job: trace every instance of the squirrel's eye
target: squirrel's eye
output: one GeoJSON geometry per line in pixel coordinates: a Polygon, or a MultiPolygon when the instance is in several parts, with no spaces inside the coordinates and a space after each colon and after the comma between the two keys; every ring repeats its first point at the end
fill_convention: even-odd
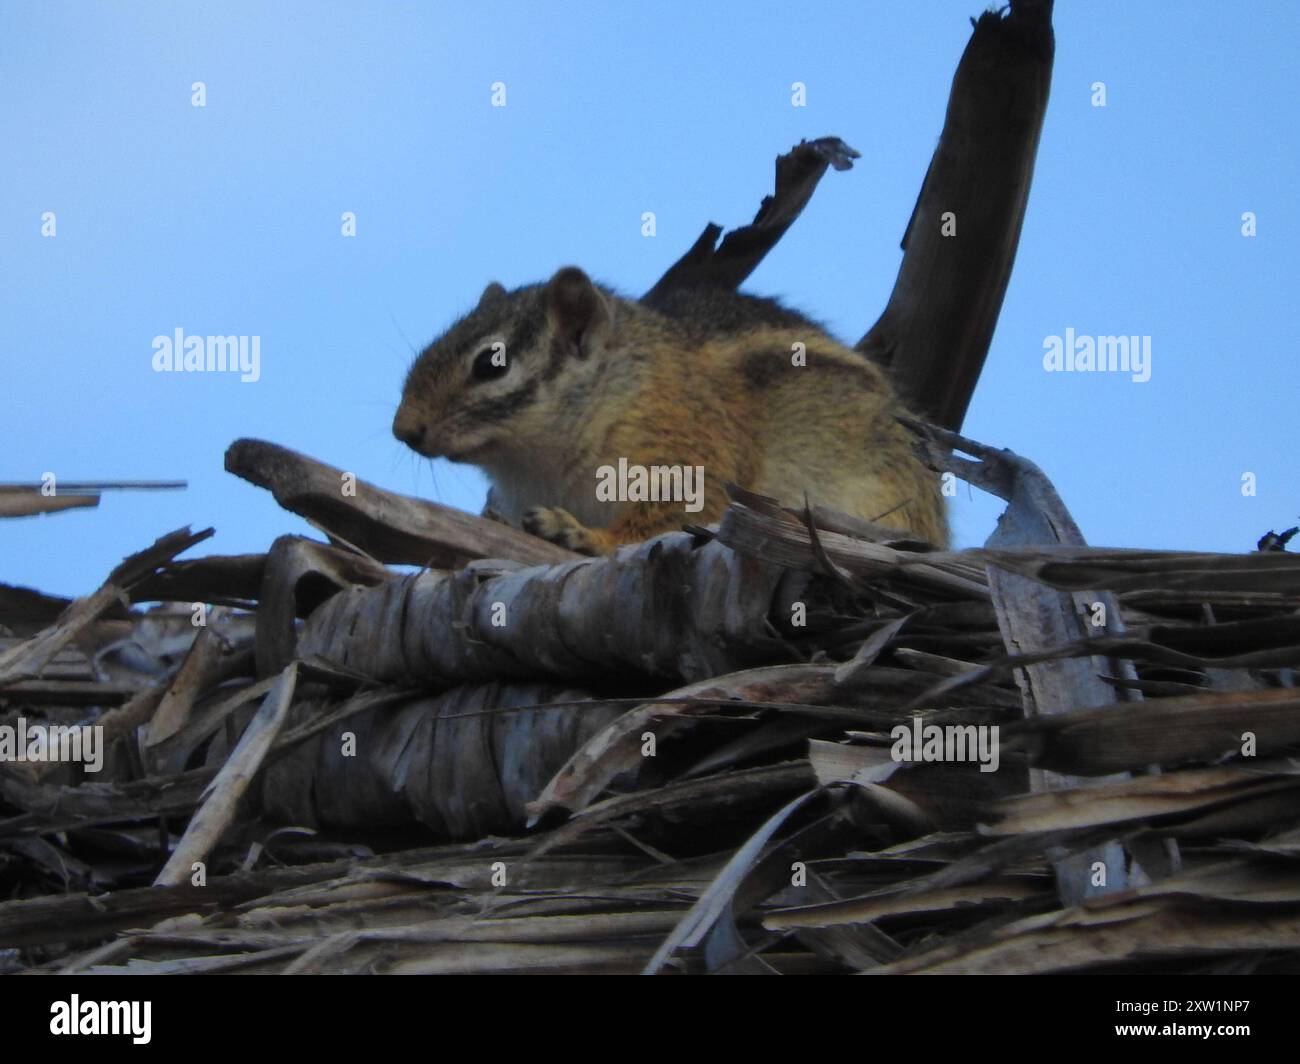
{"type": "Polygon", "coordinates": [[[496,344],[483,349],[476,355],[472,365],[471,374],[475,380],[484,381],[501,377],[508,371],[509,367],[504,345],[496,344]]]}

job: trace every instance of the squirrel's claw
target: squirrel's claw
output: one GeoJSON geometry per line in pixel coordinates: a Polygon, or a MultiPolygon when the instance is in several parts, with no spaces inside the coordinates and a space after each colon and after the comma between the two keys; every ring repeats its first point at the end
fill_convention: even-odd
{"type": "Polygon", "coordinates": [[[582,524],[567,510],[557,507],[533,507],[525,512],[521,521],[524,531],[575,552],[592,555],[600,554],[609,549],[601,533],[582,524]]]}

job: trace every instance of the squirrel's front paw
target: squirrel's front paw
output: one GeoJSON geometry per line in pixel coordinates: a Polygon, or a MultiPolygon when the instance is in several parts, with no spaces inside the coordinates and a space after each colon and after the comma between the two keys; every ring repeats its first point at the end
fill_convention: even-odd
{"type": "Polygon", "coordinates": [[[522,523],[524,531],[576,552],[593,555],[601,553],[606,549],[598,532],[583,525],[565,509],[557,507],[532,507],[523,514],[522,523]]]}

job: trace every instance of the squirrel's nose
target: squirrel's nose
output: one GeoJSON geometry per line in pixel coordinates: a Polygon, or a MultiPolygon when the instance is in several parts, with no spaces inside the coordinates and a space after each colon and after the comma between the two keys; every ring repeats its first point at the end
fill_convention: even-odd
{"type": "Polygon", "coordinates": [[[394,436],[399,440],[413,449],[418,450],[423,442],[425,433],[424,425],[416,418],[407,413],[405,409],[399,409],[394,419],[392,429],[394,436]]]}

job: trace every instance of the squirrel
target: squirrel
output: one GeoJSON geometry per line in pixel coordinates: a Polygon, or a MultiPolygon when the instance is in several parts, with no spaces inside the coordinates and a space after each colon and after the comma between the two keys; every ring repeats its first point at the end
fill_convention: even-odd
{"type": "Polygon", "coordinates": [[[578,267],[564,267],[547,282],[510,290],[489,283],[477,306],[421,352],[408,372],[392,428],[395,437],[421,455],[477,465],[493,483],[489,506],[510,523],[581,554],[600,554],[691,523],[718,521],[726,508],[728,481],[789,505],[814,502],[947,546],[947,520],[937,478],[914,453],[912,437],[895,416],[903,410],[881,368],[833,339],[823,327],[775,301],[721,289],[675,290],[652,308],[595,283],[578,267]],[[693,470],[701,473],[702,489],[693,506],[679,497],[693,470]],[[641,478],[613,489],[614,470],[641,478]]]}

